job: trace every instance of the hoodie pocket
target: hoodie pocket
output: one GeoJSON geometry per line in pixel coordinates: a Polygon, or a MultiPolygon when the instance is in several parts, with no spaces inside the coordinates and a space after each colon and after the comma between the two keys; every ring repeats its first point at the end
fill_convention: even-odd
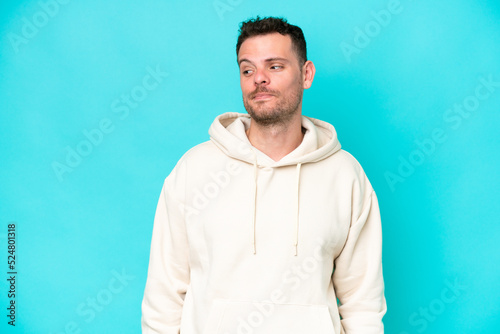
{"type": "Polygon", "coordinates": [[[239,301],[220,299],[214,299],[212,306],[203,334],[302,334],[306,333],[325,334],[332,334],[336,333],[327,305],[282,304],[266,302],[239,301]]]}

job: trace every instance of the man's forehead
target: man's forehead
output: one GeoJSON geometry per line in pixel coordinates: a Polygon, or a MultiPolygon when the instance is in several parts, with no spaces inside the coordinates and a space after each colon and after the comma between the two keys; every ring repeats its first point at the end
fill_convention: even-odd
{"type": "Polygon", "coordinates": [[[279,60],[284,61],[290,61],[292,56],[293,56],[292,43],[291,39],[289,35],[282,35],[278,33],[270,33],[272,34],[259,35],[250,37],[241,44],[238,56],[238,64],[240,64],[244,61],[253,62],[258,62],[275,61],[279,60]]]}

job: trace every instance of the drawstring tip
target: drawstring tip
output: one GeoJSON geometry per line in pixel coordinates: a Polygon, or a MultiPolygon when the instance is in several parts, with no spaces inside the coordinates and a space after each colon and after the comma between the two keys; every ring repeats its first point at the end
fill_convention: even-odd
{"type": "Polygon", "coordinates": [[[297,245],[294,245],[295,250],[295,254],[293,255],[297,256],[297,245]]]}

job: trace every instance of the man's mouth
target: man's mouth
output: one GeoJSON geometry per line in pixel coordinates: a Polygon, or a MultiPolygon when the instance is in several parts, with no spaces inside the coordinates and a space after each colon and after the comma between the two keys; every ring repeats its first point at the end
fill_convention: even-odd
{"type": "Polygon", "coordinates": [[[259,93],[255,94],[253,99],[256,100],[264,100],[269,99],[273,97],[274,97],[274,95],[269,93],[259,93]]]}

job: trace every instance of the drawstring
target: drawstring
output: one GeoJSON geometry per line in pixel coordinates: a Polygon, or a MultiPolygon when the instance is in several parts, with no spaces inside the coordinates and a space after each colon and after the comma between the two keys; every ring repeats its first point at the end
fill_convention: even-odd
{"type": "Polygon", "coordinates": [[[300,173],[301,165],[300,161],[297,165],[297,179],[296,185],[297,189],[296,204],[297,211],[296,212],[295,229],[294,246],[295,250],[295,254],[293,255],[297,256],[298,239],[299,227],[299,202],[300,178],[300,173]]]}
{"type": "MultiPolygon", "coordinates": [[[[253,165],[254,167],[254,195],[253,208],[252,231],[252,242],[253,254],[256,254],[256,217],[257,195],[257,177],[258,173],[257,164],[257,160],[255,152],[252,150],[254,157],[254,161],[253,165]]],[[[297,256],[298,246],[299,220],[299,215],[300,191],[300,178],[301,164],[300,161],[297,165],[296,189],[297,190],[296,203],[296,212],[294,241],[293,246],[295,251],[293,255],[297,256]]]]}

